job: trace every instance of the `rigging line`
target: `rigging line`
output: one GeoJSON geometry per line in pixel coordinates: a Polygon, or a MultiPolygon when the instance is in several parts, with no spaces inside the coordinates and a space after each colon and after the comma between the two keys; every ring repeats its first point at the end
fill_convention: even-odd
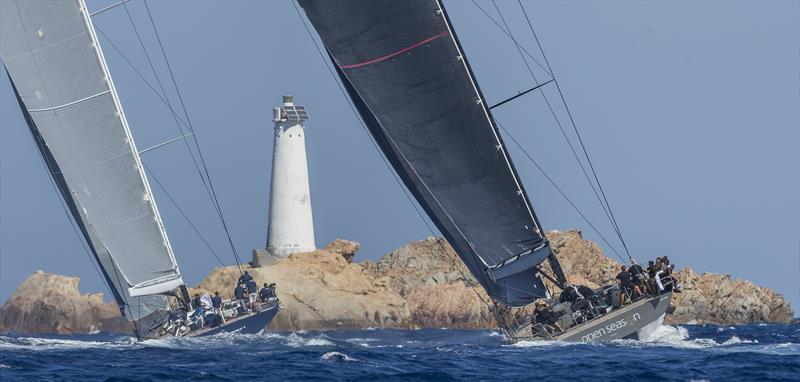
{"type": "Polygon", "coordinates": [[[594,231],[624,263],[624,260],[616,250],[602,234],[597,229],[592,223],[572,201],[541,166],[538,164],[528,152],[507,129],[499,123],[496,119],[495,122],[511,139],[525,155],[537,168],[554,187],[586,222],[594,231]]]}
{"type": "Polygon", "coordinates": [[[524,91],[520,92],[518,92],[518,94],[513,96],[498,103],[492,106],[490,106],[490,110],[503,105],[524,95],[529,93],[530,92],[538,89],[556,80],[552,79],[546,82],[539,84],[534,87],[524,91]]]}
{"type": "MultiPolygon", "coordinates": [[[[581,136],[574,121],[574,119],[557,80],[556,82],[556,87],[567,112],[571,123],[581,145],[582,149],[602,195],[607,207],[613,224],[620,240],[630,260],[633,261],[630,252],[611,208],[588,153],[581,136]]],[[[545,53],[532,25],[530,18],[520,0],[518,0],[518,3],[523,12],[530,30],[548,67],[552,76],[552,70],[545,53]]]]}
{"type": "MultiPolygon", "coordinates": [[[[123,4],[126,13],[150,67],[163,96],[163,100],[170,110],[174,110],[161,80],[150,56],[144,44],[140,33],[134,22],[127,6],[123,4]]],[[[203,183],[207,193],[211,196],[211,193],[199,165],[187,138],[183,142],[203,183]]],[[[183,137],[195,134],[190,124],[186,127],[192,132],[185,134],[178,120],[178,114],[173,111],[172,115],[179,133],[183,137]]],[[[188,115],[184,107],[184,114],[188,121],[188,115]]],[[[239,261],[238,256],[236,258],[237,264],[239,261]]],[[[140,154],[148,150],[141,151],[140,154]]],[[[214,197],[211,202],[215,202],[214,197]]],[[[199,145],[197,149],[199,153],[199,145]]],[[[233,253],[236,257],[236,252],[233,253]]],[[[210,178],[207,180],[210,182],[210,178]]],[[[153,25],[154,31],[155,26],[153,25]]]]}
{"type": "MultiPolygon", "coordinates": [[[[243,273],[242,263],[234,244],[220,204],[203,155],[198,140],[196,133],[192,138],[195,144],[203,169],[205,173],[212,198],[217,210],[219,218],[224,230],[240,272],[243,273]]],[[[172,69],[165,51],[164,47],[148,5],[147,0],[143,0],[150,21],[168,70],[172,83],[174,87],[191,132],[194,133],[194,129],[192,124],[184,101],[178,86],[172,69]]]]}
{"type": "Polygon", "coordinates": [[[101,29],[95,24],[95,30],[100,33],[109,44],[123,59],[128,65],[151,90],[162,103],[170,110],[172,115],[183,125],[188,129],[188,125],[186,123],[175,111],[170,105],[155,88],[133,64],[128,58],[101,29]]]}
{"type": "MultiPolygon", "coordinates": [[[[505,34],[509,37],[512,36],[505,30],[500,25],[496,20],[474,0],[472,0],[472,3],[488,18],[505,34]]],[[[520,49],[526,53],[528,57],[532,60],[543,70],[552,78],[553,77],[552,73],[545,68],[539,61],[534,58],[532,54],[527,51],[524,47],[519,44],[514,40],[515,45],[520,49]]]]}
{"type": "MultiPolygon", "coordinates": [[[[177,113],[169,102],[169,101],[164,98],[136,67],[130,60],[103,31],[99,27],[95,26],[95,28],[106,40],[111,46],[123,59],[128,65],[151,90],[156,96],[170,111],[177,121],[184,125],[188,130],[189,126],[177,113]]],[[[196,160],[188,143],[186,143],[194,164],[209,196],[211,198],[210,192],[206,183],[206,181],[200,169],[199,163],[196,160]]],[[[183,134],[183,130],[178,126],[179,133],[183,134]]],[[[186,136],[194,134],[189,132],[186,136]]]]}
{"type": "Polygon", "coordinates": [[[419,207],[401,181],[383,154],[372,136],[369,132],[364,122],[344,89],[339,81],[337,76],[330,67],[328,60],[325,56],[302,15],[295,1],[290,0],[303,24],[308,35],[315,47],[323,63],[342,94],[363,130],[388,169],[408,200],[430,232],[432,236],[436,236],[435,232],[419,208],[419,207]]]}
{"type": "MultiPolygon", "coordinates": [[[[549,99],[540,87],[540,92],[553,117],[572,153],[574,158],[578,163],[597,200],[618,236],[620,236],[612,216],[608,210],[590,177],[583,163],[575,149],[574,146],[551,104],[549,99]]],[[[516,43],[514,36],[502,13],[494,0],[492,0],[500,18],[507,31],[507,35],[516,43]]],[[[538,80],[524,56],[519,44],[517,44],[517,49],[535,83],[538,84],[538,80]]],[[[552,76],[552,71],[549,66],[548,61],[548,67],[552,76]]],[[[551,81],[555,81],[554,77],[551,81]]]]}
{"type": "Polygon", "coordinates": [[[103,8],[89,14],[90,18],[96,15],[114,8],[125,3],[129,1],[130,0],[123,0],[121,1],[103,8]]]}
{"type": "MultiPolygon", "coordinates": [[[[123,4],[124,9],[126,14],[133,29],[153,74],[161,92],[167,105],[171,106],[168,94],[166,92],[162,82],[159,77],[157,71],[147,50],[144,44],[140,33],[134,22],[127,6],[128,5],[123,4]]],[[[179,124],[177,120],[177,114],[173,114],[173,118],[175,118],[175,121],[181,135],[184,135],[183,131],[179,124]]]]}
{"type": "Polygon", "coordinates": [[[143,164],[145,169],[150,175],[151,177],[173,205],[190,226],[194,232],[200,239],[217,260],[233,279],[235,282],[236,278],[224,263],[213,248],[199,231],[199,230],[180,206],[172,195],[167,191],[165,186],[161,183],[154,173],[147,165],[143,164]]]}

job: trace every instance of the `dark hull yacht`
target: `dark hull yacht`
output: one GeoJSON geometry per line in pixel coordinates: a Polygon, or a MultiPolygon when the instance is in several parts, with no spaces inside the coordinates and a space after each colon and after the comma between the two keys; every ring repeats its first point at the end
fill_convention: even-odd
{"type": "MultiPolygon", "coordinates": [[[[543,87],[547,85],[566,104],[548,62],[544,66],[517,42],[504,20],[495,23],[512,41],[527,65],[534,83],[530,89],[490,106],[482,92],[445,8],[440,0],[399,1],[389,0],[367,0],[340,2],[320,0],[297,0],[325,46],[320,55],[329,59],[345,93],[393,170],[489,296],[488,307],[495,312],[514,312],[521,325],[501,324],[511,342],[535,337],[528,306],[548,300],[552,286],[563,290],[570,286],[523,185],[504,140],[509,136],[557,189],[562,191],[518,142],[497,120],[491,110],[527,94],[540,94],[547,100],[543,87]],[[534,61],[544,74],[536,79],[529,61],[534,61]]],[[[585,304],[550,305],[556,320],[564,320],[557,333],[547,332],[542,337],[571,341],[599,341],[642,336],[662,322],[670,300],[671,292],[623,304],[618,290],[587,293],[585,304]]],[[[565,137],[627,252],[627,248],[571,115],[570,119],[594,179],[590,175],[565,132],[565,137]]],[[[521,1],[519,16],[529,18],[521,1]]],[[[534,37],[533,26],[527,19],[534,37]]]]}
{"type": "Polygon", "coordinates": [[[598,317],[581,322],[575,321],[569,306],[558,304],[554,306],[554,310],[565,312],[558,321],[560,326],[566,330],[559,333],[550,333],[539,324],[528,323],[519,327],[507,330],[505,334],[508,342],[512,343],[522,341],[551,340],[569,342],[593,342],[623,339],[643,340],[648,338],[663,322],[672,297],[672,291],[657,295],[649,296],[624,306],[620,306],[598,317]]]}

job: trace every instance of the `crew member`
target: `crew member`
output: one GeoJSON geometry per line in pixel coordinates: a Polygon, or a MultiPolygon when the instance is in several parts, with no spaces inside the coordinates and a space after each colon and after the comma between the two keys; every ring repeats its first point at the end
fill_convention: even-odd
{"type": "Polygon", "coordinates": [[[204,321],[204,317],[205,309],[202,304],[199,294],[196,293],[192,301],[192,305],[195,310],[192,316],[197,318],[199,327],[203,327],[205,325],[204,321]]]}
{"type": "Polygon", "coordinates": [[[532,324],[541,324],[547,332],[546,334],[555,334],[557,331],[562,333],[563,330],[557,321],[559,317],[553,312],[549,308],[544,300],[538,300],[535,305],[536,305],[533,318],[532,319],[532,324]]]}
{"type": "Polygon", "coordinates": [[[234,291],[234,296],[238,303],[243,307],[245,311],[247,310],[246,295],[247,294],[245,289],[241,283],[239,284],[238,284],[234,291]]]}
{"type": "Polygon", "coordinates": [[[212,298],[212,304],[214,309],[221,309],[222,307],[222,297],[220,296],[218,291],[215,291],[214,295],[212,298]]]}
{"type": "Polygon", "coordinates": [[[632,261],[632,264],[628,270],[632,277],[633,283],[640,288],[640,292],[644,293],[647,289],[646,282],[647,284],[647,278],[644,270],[636,261],[632,261]]]}
{"type": "Polygon", "coordinates": [[[246,287],[249,294],[255,295],[257,292],[257,285],[256,281],[251,278],[251,279],[246,282],[246,287]]]}
{"type": "Polygon", "coordinates": [[[262,288],[259,292],[259,297],[262,302],[264,302],[268,301],[272,298],[276,298],[274,287],[275,283],[271,284],[264,283],[262,288]]]}
{"type": "Polygon", "coordinates": [[[238,282],[239,284],[246,285],[248,281],[252,280],[252,277],[249,273],[249,271],[246,271],[239,277],[238,282]]]}
{"type": "Polygon", "coordinates": [[[633,283],[632,275],[627,271],[627,267],[622,264],[620,273],[615,277],[619,282],[621,287],[628,293],[633,292],[632,299],[637,297],[641,295],[641,291],[639,287],[633,283]]]}
{"type": "Polygon", "coordinates": [[[192,301],[192,305],[193,309],[201,309],[202,307],[202,305],[199,294],[196,293],[193,297],[192,301]]]}

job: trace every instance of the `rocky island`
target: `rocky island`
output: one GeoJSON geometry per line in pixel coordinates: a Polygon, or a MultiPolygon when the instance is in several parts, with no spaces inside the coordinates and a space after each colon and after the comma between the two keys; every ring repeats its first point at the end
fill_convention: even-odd
{"type": "MultiPolygon", "coordinates": [[[[385,255],[378,261],[352,262],[359,249],[359,243],[337,239],[326,247],[312,252],[294,254],[273,264],[257,268],[247,268],[258,282],[276,282],[283,309],[269,326],[273,331],[318,330],[345,328],[414,328],[425,327],[474,328],[493,328],[497,326],[486,295],[471,276],[447,242],[443,239],[430,237],[424,240],[411,242],[385,255]]],[[[80,295],[77,278],[50,274],[39,271],[29,277],[0,308],[0,330],[21,333],[84,333],[94,331],[126,331],[130,326],[120,318],[116,305],[103,302],[102,294],[80,295]]],[[[675,294],[666,323],[706,323],[728,325],[758,322],[791,323],[794,314],[788,302],[778,293],[744,280],[734,280],[730,276],[710,273],[698,274],[686,267],[675,274],[683,286],[683,293],[675,294]]],[[[548,236],[571,282],[595,287],[612,282],[620,264],[604,255],[598,245],[582,238],[579,231],[551,231],[548,236]]],[[[194,290],[218,292],[229,298],[235,282],[231,274],[237,274],[236,267],[214,268],[194,290]]]]}

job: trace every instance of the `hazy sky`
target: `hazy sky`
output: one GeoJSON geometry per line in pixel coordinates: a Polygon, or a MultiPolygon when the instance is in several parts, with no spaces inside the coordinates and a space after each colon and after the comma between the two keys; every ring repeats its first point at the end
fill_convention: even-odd
{"type": "MultiPolygon", "coordinates": [[[[572,111],[630,248],[640,261],[667,254],[678,265],[745,278],[783,293],[797,312],[800,301],[800,1],[629,2],[531,1],[525,5],[572,111]]],[[[273,126],[270,112],[287,90],[310,111],[307,138],[317,245],[321,246],[338,237],[363,243],[357,260],[376,259],[404,243],[431,235],[380,158],[318,55],[290,1],[153,1],[150,6],[210,170],[240,256],[249,261],[251,249],[265,246],[273,126]]],[[[24,278],[37,269],[81,277],[83,292],[105,289],[67,220],[3,73],[0,77],[0,300],[4,300],[24,278]]],[[[534,93],[496,110],[495,116],[511,132],[611,241],[613,233],[540,94],[534,93]]],[[[492,104],[531,86],[533,81],[512,43],[471,1],[447,1],[447,8],[484,93],[492,104]]],[[[234,261],[184,145],[173,144],[144,155],[143,159],[227,263],[234,261]]],[[[168,110],[103,37],[101,42],[138,146],[142,149],[178,136],[168,110]]],[[[580,229],[588,239],[599,239],[515,146],[510,151],[545,229],[580,229]]],[[[196,285],[217,262],[154,184],[157,199],[186,282],[196,285]]],[[[155,80],[123,8],[119,7],[94,17],[96,23],[155,87],[155,80]]],[[[170,81],[142,3],[133,0],[127,5],[164,82],[170,81]]],[[[515,0],[498,3],[520,44],[542,60],[515,0]]],[[[546,92],[566,127],[567,119],[551,87],[546,92]]],[[[498,18],[492,2],[479,1],[479,5],[498,18]]],[[[90,9],[98,9],[112,2],[90,1],[90,9]]]]}

